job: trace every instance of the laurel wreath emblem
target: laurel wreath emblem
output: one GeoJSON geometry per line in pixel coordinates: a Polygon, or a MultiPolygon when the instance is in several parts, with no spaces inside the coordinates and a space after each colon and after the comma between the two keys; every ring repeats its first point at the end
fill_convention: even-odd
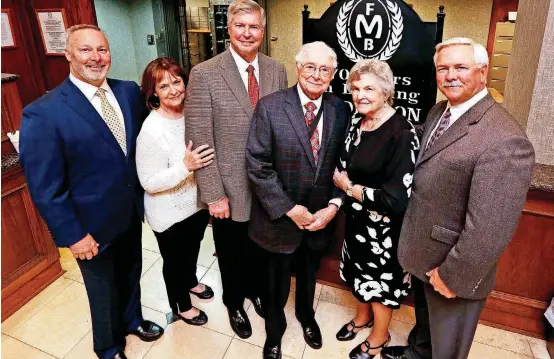
{"type": "Polygon", "coordinates": [[[347,24],[348,16],[357,0],[348,0],[340,8],[336,26],[338,42],[345,55],[353,62],[357,62],[365,58],[376,58],[384,61],[390,59],[399,47],[402,38],[403,26],[403,17],[399,6],[394,1],[386,0],[387,7],[391,14],[392,24],[392,35],[387,43],[386,48],[377,56],[369,56],[363,57],[356,53],[351,45],[347,35],[347,24]]]}

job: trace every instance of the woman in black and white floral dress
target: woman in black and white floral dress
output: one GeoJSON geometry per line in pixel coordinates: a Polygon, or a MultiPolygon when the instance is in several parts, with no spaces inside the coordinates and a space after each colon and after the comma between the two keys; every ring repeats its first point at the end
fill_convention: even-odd
{"type": "Polygon", "coordinates": [[[399,308],[401,300],[407,296],[410,288],[409,276],[401,267],[397,258],[397,247],[403,216],[409,200],[413,173],[419,145],[415,130],[405,117],[391,106],[394,92],[394,80],[389,66],[384,62],[376,60],[362,60],[352,68],[347,83],[352,93],[355,108],[364,117],[353,120],[342,153],[339,166],[334,177],[335,185],[348,194],[344,208],[346,216],[345,233],[340,270],[341,278],[352,288],[352,292],[359,302],[356,317],[350,322],[344,325],[337,334],[337,339],[342,341],[354,339],[358,331],[366,327],[375,326],[366,341],[354,348],[350,354],[350,358],[372,358],[391,341],[388,331],[393,309],[399,308]]]}

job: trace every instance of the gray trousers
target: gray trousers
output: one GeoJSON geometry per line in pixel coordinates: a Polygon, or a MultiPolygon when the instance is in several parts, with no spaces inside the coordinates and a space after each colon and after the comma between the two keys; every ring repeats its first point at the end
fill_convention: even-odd
{"type": "Polygon", "coordinates": [[[473,341],[479,318],[485,304],[485,300],[471,300],[460,298],[447,299],[433,289],[431,285],[421,282],[418,278],[412,277],[412,285],[415,302],[416,324],[410,333],[408,340],[409,346],[405,353],[408,359],[467,359],[473,341]]]}

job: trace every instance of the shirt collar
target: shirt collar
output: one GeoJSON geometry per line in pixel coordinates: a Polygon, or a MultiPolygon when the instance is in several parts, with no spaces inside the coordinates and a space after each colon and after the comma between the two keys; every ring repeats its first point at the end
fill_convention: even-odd
{"type": "Polygon", "coordinates": [[[240,74],[241,73],[246,72],[249,65],[251,65],[254,67],[254,71],[255,73],[259,73],[258,55],[256,53],[256,56],[254,60],[250,63],[249,63],[245,60],[234,50],[232,44],[231,46],[230,44],[229,49],[234,60],[238,68],[240,74]]]}
{"type": "MultiPolygon", "coordinates": [[[[94,86],[77,78],[70,72],[69,78],[72,83],[79,88],[79,89],[85,96],[91,102],[98,90],[98,87],[94,86]]],[[[107,92],[112,93],[111,89],[107,83],[106,79],[104,79],[104,83],[99,87],[102,88],[107,92]]]]}
{"type": "Polygon", "coordinates": [[[478,102],[482,99],[488,94],[488,89],[487,91],[486,87],[480,91],[467,101],[457,105],[452,106],[448,103],[447,109],[450,108],[451,115],[456,119],[460,117],[478,102]]]}
{"type": "Polygon", "coordinates": [[[317,112],[321,106],[322,102],[322,95],[318,98],[315,100],[310,99],[303,91],[300,87],[298,83],[297,85],[297,89],[300,99],[301,104],[303,109],[305,109],[305,105],[309,102],[313,102],[314,103],[316,107],[316,111],[314,112],[317,112]]]}

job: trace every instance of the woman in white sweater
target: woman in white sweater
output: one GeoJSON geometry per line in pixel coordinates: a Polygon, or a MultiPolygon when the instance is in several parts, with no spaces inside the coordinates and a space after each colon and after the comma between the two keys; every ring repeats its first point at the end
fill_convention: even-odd
{"type": "Polygon", "coordinates": [[[151,110],[143,125],[137,140],[137,153],[136,157],[138,177],[145,191],[144,201],[146,218],[157,239],[163,260],[163,275],[170,305],[174,314],[187,323],[193,325],[202,325],[208,322],[207,314],[192,305],[190,293],[202,299],[210,299],[215,295],[209,286],[199,283],[196,276],[196,265],[200,247],[209,218],[209,211],[197,209],[197,187],[193,171],[213,162],[213,150],[204,145],[192,150],[193,143],[185,144],[185,121],[183,109],[187,76],[184,70],[171,58],[158,58],[150,63],[145,69],[142,80],[142,90],[145,95],[147,107],[151,110]]]}

